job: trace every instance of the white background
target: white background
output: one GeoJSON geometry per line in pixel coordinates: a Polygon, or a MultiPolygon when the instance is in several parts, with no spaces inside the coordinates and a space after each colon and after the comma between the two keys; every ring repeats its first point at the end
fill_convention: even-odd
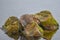
{"type": "MultiPolygon", "coordinates": [[[[52,12],[52,14],[54,17],[58,22],[60,25],[60,0],[0,0],[0,26],[1,28],[7,18],[10,16],[15,16],[19,18],[20,18],[21,15],[31,13],[31,14],[34,13],[40,12],[42,10],[48,10],[52,12]]],[[[0,40],[13,40],[13,39],[9,37],[5,34],[4,33],[1,29],[0,31],[0,40]]],[[[52,39],[53,40],[60,40],[60,29],[59,29],[52,39]]]]}

